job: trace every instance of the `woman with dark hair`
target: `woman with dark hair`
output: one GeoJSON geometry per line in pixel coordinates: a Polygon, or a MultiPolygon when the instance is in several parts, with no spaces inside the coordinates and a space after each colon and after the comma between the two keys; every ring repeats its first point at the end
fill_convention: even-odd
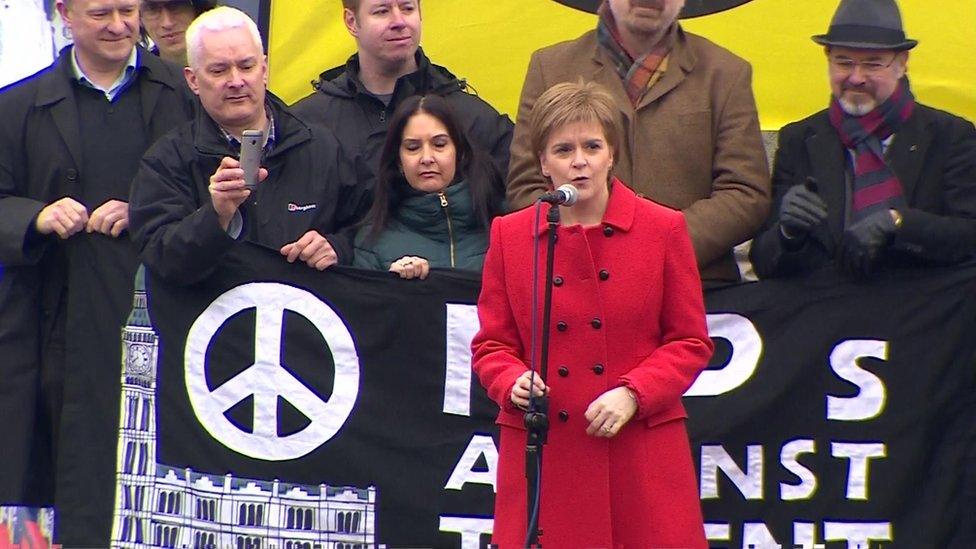
{"type": "Polygon", "coordinates": [[[141,0],[140,15],[142,26],[143,43],[149,45],[150,39],[153,45],[151,51],[166,60],[182,66],[186,66],[186,47],[185,32],[192,21],[202,13],[214,8],[217,4],[216,0],[141,0]]]}
{"type": "Polygon", "coordinates": [[[480,271],[488,243],[487,232],[491,219],[503,210],[504,184],[493,164],[471,146],[446,101],[438,95],[409,97],[394,112],[381,154],[373,205],[356,236],[354,265],[365,268],[389,270],[404,278],[426,278],[430,268],[453,268],[480,271]]]}

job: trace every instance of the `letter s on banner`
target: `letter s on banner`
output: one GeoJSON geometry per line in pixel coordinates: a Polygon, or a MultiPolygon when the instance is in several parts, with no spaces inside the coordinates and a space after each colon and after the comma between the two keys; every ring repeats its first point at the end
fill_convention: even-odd
{"type": "Polygon", "coordinates": [[[874,358],[884,361],[888,360],[888,342],[880,340],[847,340],[836,344],[829,357],[831,369],[841,378],[857,386],[859,390],[857,395],[850,397],[826,395],[827,420],[844,421],[863,421],[877,417],[884,410],[886,399],[886,391],[883,381],[874,374],[857,366],[861,358],[874,358]]]}
{"type": "Polygon", "coordinates": [[[741,315],[732,313],[707,314],[708,332],[713,339],[726,339],[732,345],[732,352],[728,362],[723,368],[715,370],[707,370],[701,373],[695,382],[683,396],[715,396],[732,391],[746,382],[754,374],[761,356],[763,347],[762,339],[755,326],[749,319],[741,315]]]}
{"type": "Polygon", "coordinates": [[[795,439],[784,444],[781,449],[780,461],[784,468],[800,479],[801,484],[791,484],[784,482],[780,482],[780,496],[783,501],[802,500],[812,498],[817,488],[816,477],[811,470],[799,463],[798,458],[799,454],[816,454],[816,444],[814,439],[795,439]]]}

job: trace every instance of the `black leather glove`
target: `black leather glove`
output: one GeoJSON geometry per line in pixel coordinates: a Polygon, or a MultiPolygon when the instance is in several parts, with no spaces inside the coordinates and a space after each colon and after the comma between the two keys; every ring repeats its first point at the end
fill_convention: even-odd
{"type": "Polygon", "coordinates": [[[892,240],[896,230],[896,225],[888,210],[880,211],[850,225],[844,232],[840,259],[841,267],[849,274],[855,277],[860,278],[870,275],[873,271],[879,259],[892,240]]]}
{"type": "Polygon", "coordinates": [[[781,202],[780,213],[780,223],[782,235],[788,239],[804,237],[809,233],[811,229],[827,218],[827,205],[816,192],[804,185],[793,185],[785,194],[781,202]]]}

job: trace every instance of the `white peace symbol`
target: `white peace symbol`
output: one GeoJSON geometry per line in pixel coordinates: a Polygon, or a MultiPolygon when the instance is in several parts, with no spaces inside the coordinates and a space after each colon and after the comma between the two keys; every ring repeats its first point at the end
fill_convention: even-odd
{"type": "Polygon", "coordinates": [[[358,395],[359,381],[359,359],[352,337],[341,318],[330,306],[305,290],[279,283],[248,283],[229,290],[213,301],[194,322],[187,335],[185,351],[185,380],[191,405],[198,419],[211,436],[232,450],[254,458],[271,461],[294,459],[306,455],[326,442],[337,433],[351,413],[358,395]],[[325,339],[332,353],[335,366],[334,385],[331,397],[327,403],[280,365],[284,311],[292,311],[308,319],[325,339]],[[255,339],[255,364],[211,391],[206,382],[206,352],[211,341],[225,322],[239,311],[256,308],[255,339]],[[278,436],[277,399],[280,395],[309,419],[310,423],[301,431],[282,437],[278,436]],[[253,433],[242,431],[223,414],[251,394],[254,399],[253,433]]]}

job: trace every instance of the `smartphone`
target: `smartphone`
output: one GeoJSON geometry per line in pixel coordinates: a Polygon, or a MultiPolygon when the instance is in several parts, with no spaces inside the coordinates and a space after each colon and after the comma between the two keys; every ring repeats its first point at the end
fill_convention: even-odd
{"type": "Polygon", "coordinates": [[[263,150],[264,140],[264,133],[260,130],[244,130],[242,133],[241,146],[239,160],[244,173],[245,186],[249,189],[253,191],[258,182],[258,172],[263,150]]]}

